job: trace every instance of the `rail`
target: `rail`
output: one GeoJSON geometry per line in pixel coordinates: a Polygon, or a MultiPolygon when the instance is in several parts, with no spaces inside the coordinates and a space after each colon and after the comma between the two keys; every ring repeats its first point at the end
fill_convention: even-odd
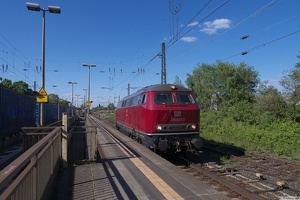
{"type": "Polygon", "coordinates": [[[57,127],[38,142],[0,172],[0,188],[1,194],[0,199],[43,199],[47,195],[46,192],[50,186],[51,182],[59,168],[62,148],[61,141],[62,132],[61,127],[57,127]]]}

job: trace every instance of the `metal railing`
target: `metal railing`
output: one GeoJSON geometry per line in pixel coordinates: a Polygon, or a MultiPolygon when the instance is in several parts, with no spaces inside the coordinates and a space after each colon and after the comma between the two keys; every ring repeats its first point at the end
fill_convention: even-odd
{"type": "MultiPolygon", "coordinates": [[[[56,175],[59,169],[60,165],[64,167],[68,167],[68,163],[72,161],[68,152],[68,148],[75,148],[71,145],[71,139],[74,132],[71,126],[75,121],[73,118],[69,118],[67,114],[63,114],[63,121],[62,126],[56,127],[42,127],[44,132],[35,133],[38,128],[30,127],[23,127],[28,137],[24,137],[26,141],[24,144],[26,151],[19,157],[3,169],[0,173],[0,199],[20,199],[25,200],[40,199],[44,199],[48,197],[50,189],[52,186],[56,175]],[[31,140],[27,138],[38,136],[38,134],[42,134],[37,139],[31,140]]],[[[85,162],[96,161],[97,133],[98,129],[93,126],[79,126],[83,129],[81,133],[85,138],[86,157],[85,162]]],[[[85,123],[90,124],[89,119],[85,123]]]]}
{"type": "Polygon", "coordinates": [[[67,155],[68,164],[72,163],[78,165],[91,162],[96,162],[97,140],[97,127],[93,126],[71,126],[71,130],[67,134],[72,135],[72,140],[67,143],[71,144],[68,148],[68,157],[67,155]]]}
{"type": "Polygon", "coordinates": [[[61,150],[61,131],[62,131],[60,127],[56,127],[56,128],[38,142],[24,153],[18,158],[1,171],[0,178],[0,191],[2,191],[0,199],[43,199],[46,195],[45,191],[49,189],[51,182],[54,178],[54,174],[58,171],[60,162],[61,150]]]}

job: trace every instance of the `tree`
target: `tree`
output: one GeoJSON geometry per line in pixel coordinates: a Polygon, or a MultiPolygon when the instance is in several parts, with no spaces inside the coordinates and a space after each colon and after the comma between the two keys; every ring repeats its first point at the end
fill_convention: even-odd
{"type": "Polygon", "coordinates": [[[11,87],[12,83],[12,81],[5,78],[4,80],[0,79],[2,80],[0,84],[0,86],[4,87],[9,89],[11,87]]]}
{"type": "Polygon", "coordinates": [[[97,108],[100,110],[105,110],[106,108],[100,104],[99,104],[97,108]]]}
{"type": "Polygon", "coordinates": [[[69,107],[69,103],[71,102],[68,101],[63,99],[59,99],[59,101],[60,105],[65,107],[69,107]]]}
{"type": "Polygon", "coordinates": [[[109,103],[108,105],[108,109],[111,110],[115,110],[116,108],[113,103],[109,103]]]}
{"type": "Polygon", "coordinates": [[[259,115],[261,115],[267,112],[270,113],[276,117],[284,117],[286,113],[287,105],[285,102],[283,97],[279,91],[273,86],[268,85],[268,82],[263,82],[259,87],[258,92],[255,99],[256,99],[254,106],[254,108],[255,112],[259,115]]]}
{"type": "Polygon", "coordinates": [[[48,96],[49,103],[58,104],[56,105],[60,104],[58,105],[65,107],[69,107],[69,104],[70,102],[63,99],[60,99],[58,95],[56,94],[51,93],[51,94],[48,95],[48,96]]]}
{"type": "MultiPolygon", "coordinates": [[[[288,98],[290,103],[294,104],[298,104],[300,101],[300,62],[297,62],[293,69],[288,72],[286,72],[286,75],[281,79],[280,84],[284,89],[284,95],[288,98]]],[[[296,57],[300,58],[300,54],[296,57]]]]}
{"type": "Polygon", "coordinates": [[[52,93],[48,95],[48,97],[49,103],[58,104],[60,101],[59,96],[56,94],[52,94],[52,93]]]}
{"type": "Polygon", "coordinates": [[[202,110],[206,110],[211,108],[211,101],[215,93],[214,86],[213,82],[211,81],[214,76],[214,68],[211,66],[206,64],[202,64],[200,67],[198,64],[198,68],[194,69],[193,73],[192,75],[188,74],[187,75],[186,83],[188,87],[192,89],[195,94],[198,103],[202,109],[202,110]]]}
{"type": "Polygon", "coordinates": [[[11,89],[17,92],[24,94],[33,95],[33,90],[29,88],[27,83],[23,81],[16,81],[18,82],[14,82],[10,87],[10,89],[11,89]]]}
{"type": "Polygon", "coordinates": [[[5,78],[3,81],[1,77],[1,79],[0,86],[6,88],[10,89],[19,93],[26,94],[33,96],[34,95],[33,90],[29,88],[27,83],[23,81],[19,81],[12,83],[12,81],[5,78]]]}
{"type": "Polygon", "coordinates": [[[258,73],[251,66],[247,66],[245,63],[241,63],[237,66],[226,62],[217,61],[217,63],[213,65],[204,64],[200,65],[194,70],[192,75],[188,74],[187,77],[186,83],[194,92],[197,98],[197,102],[199,103],[202,110],[208,110],[215,109],[220,106],[230,106],[235,104],[241,101],[253,102],[254,99],[255,89],[259,82],[258,73]]]}

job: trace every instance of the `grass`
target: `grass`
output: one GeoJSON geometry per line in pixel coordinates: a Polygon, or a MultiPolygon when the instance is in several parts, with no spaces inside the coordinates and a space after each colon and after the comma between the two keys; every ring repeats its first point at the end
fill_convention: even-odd
{"type": "Polygon", "coordinates": [[[268,130],[260,130],[253,126],[247,126],[240,123],[233,123],[232,121],[230,125],[226,124],[221,124],[217,125],[213,124],[209,125],[204,125],[202,131],[201,137],[207,140],[212,140],[220,143],[227,144],[243,148],[248,151],[254,150],[260,152],[269,153],[273,153],[280,157],[286,157],[290,158],[294,160],[300,160],[300,134],[294,133],[290,131],[279,131],[279,132],[268,130]]]}

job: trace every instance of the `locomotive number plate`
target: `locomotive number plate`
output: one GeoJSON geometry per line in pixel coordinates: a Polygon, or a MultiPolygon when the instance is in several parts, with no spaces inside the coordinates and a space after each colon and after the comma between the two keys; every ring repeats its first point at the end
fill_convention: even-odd
{"type": "Polygon", "coordinates": [[[185,120],[185,118],[171,118],[171,122],[184,122],[185,120]]]}
{"type": "Polygon", "coordinates": [[[174,116],[176,117],[180,117],[181,115],[181,111],[174,111],[174,116]]]}

